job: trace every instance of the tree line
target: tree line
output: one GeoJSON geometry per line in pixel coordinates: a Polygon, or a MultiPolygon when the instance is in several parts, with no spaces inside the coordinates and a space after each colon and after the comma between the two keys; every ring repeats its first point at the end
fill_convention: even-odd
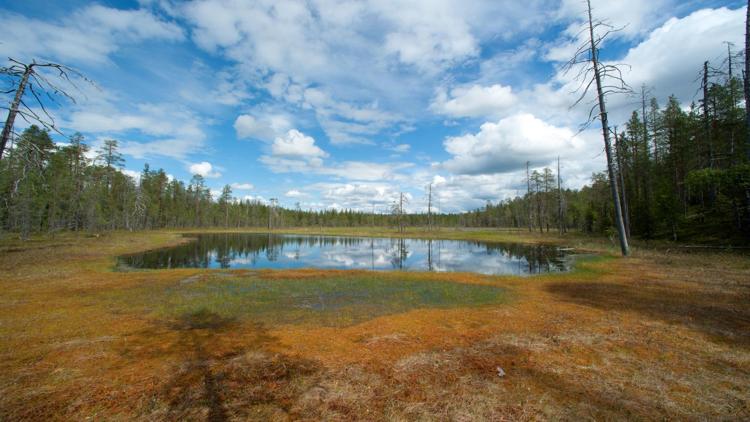
{"type": "MultiPolygon", "coordinates": [[[[225,186],[218,197],[214,198],[203,177],[197,174],[187,183],[169,177],[163,169],[153,170],[146,164],[137,180],[123,173],[124,159],[115,140],[107,140],[92,154],[82,135],[76,133],[66,145],[55,145],[48,130],[32,125],[21,133],[9,146],[6,156],[0,160],[0,226],[5,231],[17,233],[24,238],[34,233],[46,233],[67,230],[77,231],[169,229],[212,227],[236,228],[255,227],[277,228],[286,227],[304,227],[361,226],[398,227],[422,225],[428,221],[427,215],[403,213],[403,208],[388,214],[332,209],[317,211],[303,210],[298,206],[293,209],[279,207],[275,201],[265,202],[254,199],[234,198],[231,186],[225,186]]],[[[444,214],[435,219],[438,224],[457,225],[459,215],[444,214]]]]}

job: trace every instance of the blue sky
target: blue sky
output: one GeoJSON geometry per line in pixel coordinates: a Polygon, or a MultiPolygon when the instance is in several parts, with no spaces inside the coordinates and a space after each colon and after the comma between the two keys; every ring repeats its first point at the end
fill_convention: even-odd
{"type": "MultiPolygon", "coordinates": [[[[598,122],[579,134],[588,106],[573,108],[575,80],[560,69],[575,49],[584,3],[579,0],[548,1],[366,0],[255,1],[207,0],[181,2],[166,0],[88,2],[84,1],[0,1],[1,56],[25,60],[52,60],[75,67],[97,83],[96,88],[81,83],[77,103],[54,108],[55,117],[65,134],[80,131],[94,148],[104,139],[118,139],[126,159],[126,171],[135,176],[147,163],[187,182],[193,173],[203,174],[214,191],[230,183],[237,198],[279,198],[282,205],[316,209],[333,207],[385,211],[401,190],[409,195],[409,209],[420,212],[426,206],[426,186],[431,183],[442,211],[467,210],[523,192],[526,160],[535,168],[550,166],[560,156],[565,186],[578,188],[604,166],[598,122]]],[[[696,77],[705,59],[720,67],[728,40],[738,52],[744,44],[744,10],[743,1],[593,0],[595,16],[625,28],[603,45],[602,58],[629,64],[624,76],[632,87],[648,86],[662,104],[671,93],[687,106],[695,99],[696,77]]],[[[622,126],[637,100],[621,95],[610,99],[611,121],[622,126]]]]}

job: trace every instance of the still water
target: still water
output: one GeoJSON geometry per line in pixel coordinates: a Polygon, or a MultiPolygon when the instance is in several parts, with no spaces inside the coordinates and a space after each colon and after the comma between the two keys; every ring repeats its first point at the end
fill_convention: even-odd
{"type": "Polygon", "coordinates": [[[243,268],[256,269],[268,268],[279,269],[310,268],[341,269],[396,270],[450,272],[472,272],[497,275],[502,274],[523,275],[569,271],[572,264],[571,256],[563,249],[554,246],[505,243],[489,243],[473,241],[381,238],[255,233],[194,234],[194,240],[183,245],[120,257],[120,265],[133,268],[165,269],[170,268],[210,268],[233,269],[243,268]]]}

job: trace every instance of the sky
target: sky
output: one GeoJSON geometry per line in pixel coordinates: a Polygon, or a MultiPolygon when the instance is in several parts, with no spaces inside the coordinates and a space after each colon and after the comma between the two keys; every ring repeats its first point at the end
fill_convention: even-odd
{"type": "MultiPolygon", "coordinates": [[[[564,187],[579,189],[606,166],[599,121],[582,130],[593,98],[587,97],[576,107],[576,72],[563,69],[580,43],[585,3],[580,0],[470,0],[196,0],[86,1],[0,0],[0,57],[63,63],[80,71],[96,84],[80,83],[70,90],[77,101],[50,105],[57,124],[65,135],[79,131],[94,150],[106,139],[118,139],[126,163],[123,171],[136,178],[146,164],[186,182],[195,174],[202,174],[215,195],[227,184],[238,199],[277,200],[284,206],[315,210],[333,208],[385,212],[401,192],[406,193],[408,210],[421,213],[427,206],[427,186],[432,184],[434,206],[445,212],[465,211],[525,193],[526,161],[532,169],[555,168],[559,156],[564,187]]],[[[624,80],[638,92],[643,85],[663,105],[672,94],[686,107],[697,100],[698,76],[706,59],[719,68],[727,57],[727,41],[735,53],[744,47],[745,2],[739,1],[689,0],[592,0],[594,17],[618,28],[602,45],[601,60],[622,66],[624,80]]],[[[610,123],[623,126],[641,99],[625,94],[609,97],[610,123]]]]}

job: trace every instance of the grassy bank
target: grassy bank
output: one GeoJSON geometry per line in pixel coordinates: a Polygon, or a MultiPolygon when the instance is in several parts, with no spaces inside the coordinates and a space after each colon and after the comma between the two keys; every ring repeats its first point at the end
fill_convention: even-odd
{"type": "MultiPolygon", "coordinates": [[[[116,255],[184,242],[179,232],[106,233],[96,237],[66,233],[24,242],[8,239],[0,243],[0,420],[67,420],[88,418],[110,420],[270,420],[559,419],[747,419],[750,411],[750,257],[726,252],[682,252],[668,244],[655,248],[637,244],[633,256],[625,259],[610,256],[615,246],[607,239],[483,230],[443,230],[436,232],[409,230],[405,236],[509,242],[552,242],[600,252],[605,257],[580,263],[574,272],[534,277],[494,277],[465,273],[448,274],[328,271],[318,270],[209,271],[192,269],[113,272],[116,255]]],[[[373,228],[292,230],[297,233],[397,236],[393,231],[373,228]]]]}

